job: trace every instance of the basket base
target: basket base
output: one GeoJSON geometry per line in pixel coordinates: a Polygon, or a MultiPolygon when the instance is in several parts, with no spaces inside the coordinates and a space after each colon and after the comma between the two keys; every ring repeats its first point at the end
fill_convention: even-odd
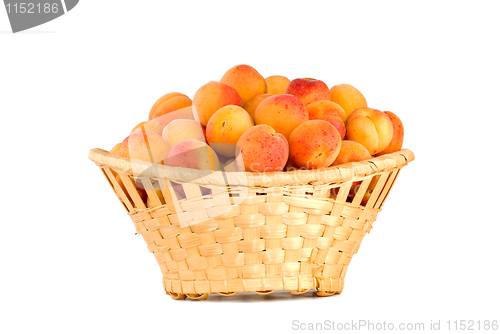
{"type": "Polygon", "coordinates": [[[292,277],[270,276],[255,279],[247,278],[232,279],[212,281],[208,280],[192,281],[163,278],[163,283],[166,293],[174,299],[178,300],[187,298],[194,299],[207,299],[209,294],[218,294],[226,296],[233,296],[240,292],[253,292],[262,295],[266,295],[278,290],[288,291],[294,295],[299,295],[307,292],[311,290],[317,290],[316,295],[321,297],[334,295],[342,292],[344,285],[344,278],[330,278],[320,279],[316,278],[311,275],[300,275],[292,277]]]}

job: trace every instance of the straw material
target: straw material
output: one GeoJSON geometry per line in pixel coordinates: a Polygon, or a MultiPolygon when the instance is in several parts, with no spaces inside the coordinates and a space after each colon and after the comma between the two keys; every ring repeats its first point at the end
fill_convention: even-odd
{"type": "Polygon", "coordinates": [[[262,173],[236,172],[231,173],[202,171],[127,160],[100,149],[92,149],[89,156],[101,169],[132,220],[138,233],[142,235],[150,252],[154,254],[162,272],[165,291],[175,299],[193,298],[204,299],[215,293],[230,296],[242,291],[266,294],[278,290],[286,290],[297,295],[316,288],[318,297],[342,292],[347,268],[353,255],[358,251],[363,238],[370,230],[402,167],[415,158],[411,151],[403,150],[361,162],[314,170],[262,173]]]}

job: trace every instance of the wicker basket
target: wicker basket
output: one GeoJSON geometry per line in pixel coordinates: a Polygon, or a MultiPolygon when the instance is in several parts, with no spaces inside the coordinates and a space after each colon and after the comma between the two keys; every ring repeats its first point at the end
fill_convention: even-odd
{"type": "Polygon", "coordinates": [[[411,151],[403,150],[361,162],[314,170],[299,170],[291,172],[254,173],[238,172],[230,173],[202,171],[127,160],[100,149],[92,149],[88,157],[99,166],[131,218],[138,233],[142,235],[150,252],[154,254],[163,274],[163,282],[166,293],[176,299],[192,298],[205,299],[211,292],[230,296],[242,291],[266,294],[278,290],[285,290],[298,294],[317,288],[317,296],[327,296],[342,292],[347,268],[353,255],[358,251],[362,239],[371,228],[402,167],[415,158],[411,151]],[[354,184],[359,190],[353,194],[354,184]]]}

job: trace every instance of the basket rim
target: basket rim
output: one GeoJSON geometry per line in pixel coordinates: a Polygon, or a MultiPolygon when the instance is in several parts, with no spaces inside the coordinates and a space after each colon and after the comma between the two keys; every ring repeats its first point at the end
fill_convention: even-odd
{"type": "Polygon", "coordinates": [[[90,150],[88,158],[101,167],[108,167],[126,174],[130,174],[139,179],[143,178],[166,179],[176,182],[187,182],[204,185],[225,186],[229,185],[236,186],[266,187],[279,186],[297,186],[309,184],[336,183],[346,182],[356,177],[365,176],[389,169],[402,167],[415,159],[414,153],[407,149],[357,162],[352,162],[335,166],[306,170],[280,171],[259,173],[253,172],[238,172],[208,171],[177,167],[172,167],[157,163],[152,163],[134,159],[129,160],[110,153],[104,149],[95,148],[90,150]]]}

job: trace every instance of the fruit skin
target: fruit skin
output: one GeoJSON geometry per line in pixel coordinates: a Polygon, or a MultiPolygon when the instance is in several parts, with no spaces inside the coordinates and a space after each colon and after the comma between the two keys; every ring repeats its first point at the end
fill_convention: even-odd
{"type": "Polygon", "coordinates": [[[109,153],[116,155],[119,155],[120,147],[121,147],[121,143],[116,144],[109,152],[109,153]]]}
{"type": "Polygon", "coordinates": [[[169,152],[169,148],[168,146],[161,136],[156,133],[146,130],[139,130],[129,135],[121,144],[120,151],[120,155],[125,157],[150,162],[157,163],[167,158],[169,152]]]}
{"type": "Polygon", "coordinates": [[[158,106],[153,116],[153,119],[169,113],[173,111],[189,107],[192,105],[192,101],[189,97],[185,96],[175,96],[158,106]]]}
{"type": "Polygon", "coordinates": [[[247,112],[252,118],[255,122],[255,111],[259,104],[266,98],[272,96],[272,94],[266,94],[268,93],[264,94],[258,95],[254,97],[244,105],[244,108],[247,112]]]}
{"type": "Polygon", "coordinates": [[[339,153],[337,157],[331,166],[334,166],[350,162],[357,162],[369,159],[371,158],[371,156],[367,149],[362,145],[354,141],[347,140],[343,140],[341,144],[341,148],[339,153]]]}
{"type": "Polygon", "coordinates": [[[285,90],[285,94],[291,94],[296,96],[301,99],[305,106],[309,104],[317,101],[326,100],[330,100],[330,91],[327,85],[322,81],[314,79],[308,78],[299,78],[291,81],[287,86],[285,90]]]}
{"type": "Polygon", "coordinates": [[[388,146],[392,139],[393,135],[393,128],[392,123],[388,115],[378,110],[370,108],[359,108],[352,112],[348,118],[346,126],[346,138],[357,142],[361,144],[373,155],[382,151],[388,146]]]}
{"type": "Polygon", "coordinates": [[[332,114],[341,118],[341,120],[345,123],[347,119],[347,115],[341,106],[329,100],[320,100],[322,101],[317,101],[310,104],[306,106],[311,116],[312,111],[317,115],[326,114],[332,114]]]}
{"type": "Polygon", "coordinates": [[[158,107],[159,106],[163,103],[172,98],[178,96],[183,96],[187,97],[186,95],[178,92],[173,92],[164,95],[157,100],[152,107],[149,114],[148,120],[152,120],[155,112],[158,107]]]}
{"type": "Polygon", "coordinates": [[[393,113],[389,111],[383,112],[389,117],[392,123],[393,127],[393,136],[388,146],[382,151],[376,154],[376,156],[380,156],[380,155],[392,153],[401,150],[403,144],[404,136],[404,130],[403,125],[400,119],[393,113]]]}
{"type": "Polygon", "coordinates": [[[249,128],[238,140],[237,145],[243,158],[244,167],[246,171],[255,172],[281,171],[287,163],[289,152],[288,144],[286,139],[282,134],[278,133],[269,125],[261,124],[249,128]]]}
{"type": "Polygon", "coordinates": [[[155,121],[164,124],[165,126],[167,125],[174,120],[179,119],[189,119],[194,120],[193,106],[189,106],[191,107],[188,107],[176,110],[153,119],[152,121],[155,121]]]}
{"type": "Polygon", "coordinates": [[[319,120],[309,120],[296,128],[290,135],[289,143],[290,155],[296,165],[300,167],[304,167],[309,169],[330,166],[338,155],[341,148],[341,139],[339,134],[335,127],[327,121],[319,120]]]}
{"type": "Polygon", "coordinates": [[[195,139],[200,141],[205,142],[205,138],[202,126],[198,121],[192,120],[182,119],[178,119],[172,121],[164,128],[162,133],[162,137],[170,148],[178,143],[188,139],[195,139]]]}
{"type": "Polygon", "coordinates": [[[232,157],[235,153],[235,146],[242,134],[255,124],[249,114],[242,108],[237,106],[229,105],[224,107],[223,107],[213,114],[208,123],[206,129],[206,134],[208,142],[210,145],[217,153],[226,157],[232,157]]]}
{"type": "Polygon", "coordinates": [[[348,117],[355,109],[363,107],[367,107],[367,103],[365,98],[359,90],[352,86],[348,84],[342,84],[331,87],[330,92],[330,100],[340,105],[343,109],[348,117]]]}
{"type": "Polygon", "coordinates": [[[334,103],[330,101],[318,101],[312,103],[307,106],[308,111],[310,120],[323,120],[328,122],[332,124],[339,132],[341,139],[345,137],[346,130],[344,122],[342,119],[342,114],[336,109],[328,108],[328,103],[334,103]]]}
{"type": "Polygon", "coordinates": [[[214,150],[206,143],[193,139],[187,139],[173,146],[169,153],[166,161],[166,165],[176,167],[191,168],[201,170],[220,170],[220,165],[218,157],[214,150]]]}
{"type": "Polygon", "coordinates": [[[161,137],[164,128],[165,126],[164,124],[155,120],[150,120],[152,121],[143,122],[139,123],[136,127],[135,126],[131,132],[131,134],[139,130],[146,130],[154,132],[160,135],[161,137]]]}
{"type": "Polygon", "coordinates": [[[195,107],[195,111],[201,124],[205,126],[207,125],[210,118],[217,110],[227,105],[235,105],[243,108],[242,100],[235,88],[225,83],[215,81],[211,81],[198,89],[193,98],[193,106],[195,107]]]}
{"type": "Polygon", "coordinates": [[[283,76],[277,75],[272,75],[274,76],[270,76],[265,79],[267,84],[267,93],[270,94],[275,95],[284,94],[287,86],[290,82],[291,81],[287,78],[283,76]]]}
{"type": "Polygon", "coordinates": [[[255,124],[266,124],[272,127],[276,132],[280,133],[288,140],[290,133],[299,125],[309,120],[309,115],[307,109],[299,98],[293,95],[286,94],[272,96],[265,99],[259,104],[255,112],[255,124]]]}
{"type": "Polygon", "coordinates": [[[263,76],[256,71],[253,67],[243,64],[232,67],[224,74],[220,81],[229,85],[235,88],[242,100],[244,105],[254,97],[266,93],[267,89],[267,83],[263,76]]]}
{"type": "Polygon", "coordinates": [[[130,159],[130,157],[128,147],[128,142],[129,136],[128,136],[120,143],[120,147],[118,150],[118,155],[121,157],[128,159],[130,159]]]}

